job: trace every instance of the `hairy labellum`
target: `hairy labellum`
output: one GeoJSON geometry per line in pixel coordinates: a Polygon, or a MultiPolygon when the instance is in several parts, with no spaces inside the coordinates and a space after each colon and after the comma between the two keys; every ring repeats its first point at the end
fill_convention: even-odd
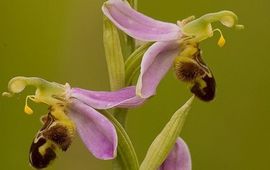
{"type": "Polygon", "coordinates": [[[203,76],[205,73],[203,69],[196,63],[193,62],[192,59],[186,58],[185,60],[183,56],[182,60],[175,63],[175,71],[177,78],[185,82],[192,82],[194,81],[199,77],[203,76]]]}
{"type": "Polygon", "coordinates": [[[71,144],[73,135],[74,128],[75,127],[69,126],[73,124],[69,122],[66,122],[70,120],[64,119],[64,120],[57,118],[53,115],[54,111],[55,110],[51,110],[51,111],[48,115],[41,118],[41,122],[42,121],[44,125],[43,126],[37,134],[31,145],[29,157],[30,164],[34,167],[38,169],[46,168],[56,157],[56,153],[57,149],[59,149],[63,151],[66,151],[70,145],[71,144]]]}
{"type": "Polygon", "coordinates": [[[193,45],[188,44],[190,45],[186,45],[186,47],[183,51],[181,55],[175,59],[174,66],[174,70],[177,77],[180,80],[191,84],[191,86],[190,91],[194,94],[200,99],[204,101],[209,101],[214,100],[216,83],[211,71],[202,59],[200,49],[199,49],[197,44],[193,45]]]}

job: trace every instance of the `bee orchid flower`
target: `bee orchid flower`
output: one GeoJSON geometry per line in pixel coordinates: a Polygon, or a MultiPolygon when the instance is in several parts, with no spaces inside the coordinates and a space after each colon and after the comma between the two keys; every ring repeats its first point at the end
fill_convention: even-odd
{"type": "Polygon", "coordinates": [[[197,19],[193,16],[178,22],[176,24],[159,21],[151,18],[133,9],[126,1],[118,0],[110,0],[105,2],[102,8],[104,14],[121,30],[135,39],[146,42],[155,42],[146,52],[142,58],[140,74],[137,82],[136,89],[137,95],[143,98],[147,98],[155,94],[158,84],[171,67],[174,66],[174,70],[177,77],[179,79],[190,84],[190,90],[199,98],[205,101],[209,101],[213,99],[215,94],[215,80],[210,70],[203,61],[199,47],[200,42],[208,38],[213,36],[214,32],[220,33],[220,38],[217,44],[222,47],[225,43],[225,40],[220,29],[213,29],[211,23],[219,21],[225,26],[230,27],[242,28],[242,25],[237,25],[237,17],[232,11],[221,11],[219,12],[206,14],[197,19]]]}
{"type": "Polygon", "coordinates": [[[192,169],[191,158],[188,146],[187,145],[181,137],[177,138],[176,142],[173,148],[165,160],[160,167],[159,170],[190,170],[192,169]]]}
{"type": "Polygon", "coordinates": [[[104,116],[98,112],[98,110],[107,109],[118,107],[128,108],[137,106],[143,103],[143,100],[139,98],[135,95],[135,87],[128,87],[118,91],[110,92],[91,91],[78,88],[71,88],[68,83],[64,85],[53,82],[49,82],[43,79],[34,77],[16,77],[11,79],[8,85],[8,92],[3,93],[4,96],[11,96],[24,90],[26,86],[34,86],[36,90],[35,94],[27,96],[24,110],[28,114],[32,114],[33,110],[28,106],[27,102],[29,99],[37,103],[46,103],[49,107],[49,113],[41,117],[41,121],[43,126],[36,135],[31,146],[30,151],[29,160],[32,166],[38,169],[46,168],[50,162],[56,158],[56,151],[59,149],[63,151],[66,151],[70,145],[74,136],[76,129],[79,134],[86,147],[97,159],[108,160],[116,157],[118,140],[115,128],[111,122],[104,116]]]}

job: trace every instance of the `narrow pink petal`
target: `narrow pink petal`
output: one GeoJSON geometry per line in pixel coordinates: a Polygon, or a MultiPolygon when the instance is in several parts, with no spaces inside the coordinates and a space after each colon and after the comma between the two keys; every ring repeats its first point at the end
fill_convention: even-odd
{"type": "Polygon", "coordinates": [[[161,166],[159,170],[190,170],[192,169],[190,152],[189,151],[187,144],[185,143],[183,139],[179,138],[178,138],[175,145],[170,153],[166,159],[161,166]]]}
{"type": "Polygon", "coordinates": [[[71,91],[71,98],[75,98],[88,105],[96,109],[107,109],[115,107],[125,108],[129,108],[139,106],[146,100],[136,96],[136,92],[135,86],[129,86],[131,87],[124,88],[120,90],[111,92],[99,91],[93,91],[77,88],[72,88],[71,91]]]}
{"type": "Polygon", "coordinates": [[[175,40],[179,39],[182,35],[180,29],[176,24],[168,23],[156,20],[144,15],[144,14],[138,12],[132,8],[130,6],[128,3],[121,0],[111,0],[106,2],[105,2],[102,8],[103,12],[116,26],[127,34],[136,39],[143,41],[166,41],[175,40]]]}
{"type": "Polygon", "coordinates": [[[68,116],[75,122],[77,130],[82,140],[90,152],[98,159],[107,160],[115,158],[117,152],[117,148],[118,140],[116,131],[112,123],[105,117],[94,109],[75,99],[74,99],[70,105],[70,111],[68,116]]]}
{"type": "Polygon", "coordinates": [[[144,55],[142,61],[141,66],[141,70],[139,78],[137,84],[137,94],[143,98],[147,98],[155,94],[157,86],[161,80],[165,75],[171,67],[174,60],[177,55],[178,55],[179,51],[179,45],[178,43],[173,41],[174,42],[157,42],[150,47],[144,55]]]}

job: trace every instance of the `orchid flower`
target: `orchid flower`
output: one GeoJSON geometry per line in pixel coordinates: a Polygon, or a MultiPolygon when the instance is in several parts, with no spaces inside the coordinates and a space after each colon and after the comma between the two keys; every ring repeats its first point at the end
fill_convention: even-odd
{"type": "Polygon", "coordinates": [[[50,162],[56,158],[56,150],[59,149],[63,151],[66,151],[70,145],[74,136],[76,129],[82,140],[90,152],[98,159],[107,160],[115,158],[117,151],[118,140],[115,128],[110,121],[96,110],[109,109],[115,107],[122,107],[126,108],[133,107],[140,105],[143,101],[135,95],[135,87],[129,87],[113,92],[103,92],[91,91],[78,88],[71,88],[69,84],[64,85],[53,82],[49,82],[43,79],[34,77],[16,77],[11,79],[8,85],[8,92],[3,93],[4,96],[11,96],[24,90],[26,86],[34,86],[36,90],[35,94],[27,96],[24,110],[28,114],[32,114],[33,110],[28,106],[27,101],[29,99],[37,103],[46,103],[49,107],[49,113],[41,117],[42,127],[37,134],[31,146],[29,160],[32,166],[38,169],[44,168],[48,166],[50,162]]]}
{"type": "Polygon", "coordinates": [[[190,170],[192,169],[190,152],[189,151],[187,144],[184,141],[184,140],[179,137],[176,142],[173,148],[169,154],[166,159],[162,164],[159,169],[160,170],[190,170]]]}
{"type": "Polygon", "coordinates": [[[141,41],[155,42],[145,53],[142,60],[140,73],[136,87],[136,94],[143,98],[147,98],[155,94],[158,84],[172,66],[173,64],[177,78],[190,84],[190,90],[199,98],[205,101],[209,101],[213,99],[215,95],[215,80],[210,70],[203,61],[199,47],[199,43],[204,40],[213,36],[214,32],[220,33],[220,38],[217,44],[221,47],[225,44],[225,40],[220,29],[213,29],[211,23],[219,21],[225,26],[230,27],[243,28],[243,25],[237,25],[237,17],[232,11],[221,11],[219,12],[206,14],[197,19],[193,16],[178,22],[176,24],[159,21],[144,15],[133,9],[126,1],[118,0],[110,0],[105,2],[102,8],[104,14],[121,30],[130,36],[141,41]]]}

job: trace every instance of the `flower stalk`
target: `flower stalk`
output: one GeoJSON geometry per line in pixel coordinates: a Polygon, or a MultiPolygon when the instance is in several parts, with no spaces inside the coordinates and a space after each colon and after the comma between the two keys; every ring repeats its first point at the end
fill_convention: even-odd
{"type": "MultiPolygon", "coordinates": [[[[117,90],[124,87],[126,83],[124,58],[130,55],[135,49],[135,40],[116,28],[111,22],[108,18],[104,17],[103,24],[103,36],[107,65],[109,75],[110,83],[111,90],[117,90]]],[[[135,170],[139,169],[139,165],[135,151],[132,144],[129,139],[129,138],[124,129],[126,125],[126,120],[128,109],[116,108],[114,111],[114,117],[104,111],[104,115],[113,122],[114,126],[115,126],[119,136],[118,150],[118,154],[117,158],[113,162],[113,169],[116,170],[126,169],[135,170]]],[[[131,0],[130,4],[136,5],[137,0],[131,0]]]]}

